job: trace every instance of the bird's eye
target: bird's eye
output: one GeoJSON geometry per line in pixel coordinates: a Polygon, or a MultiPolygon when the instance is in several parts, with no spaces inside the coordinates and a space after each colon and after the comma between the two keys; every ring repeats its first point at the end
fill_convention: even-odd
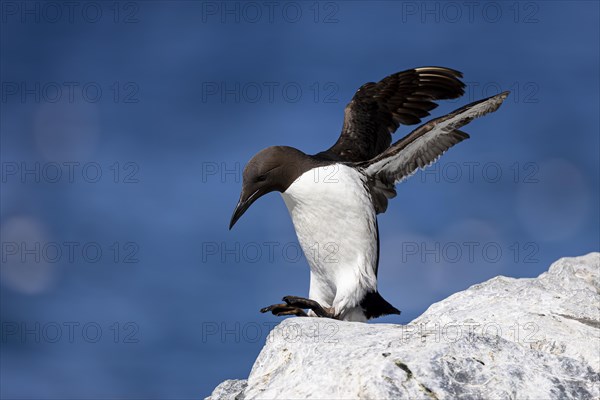
{"type": "Polygon", "coordinates": [[[263,174],[256,177],[256,181],[259,182],[265,181],[267,178],[266,174],[263,174]]]}

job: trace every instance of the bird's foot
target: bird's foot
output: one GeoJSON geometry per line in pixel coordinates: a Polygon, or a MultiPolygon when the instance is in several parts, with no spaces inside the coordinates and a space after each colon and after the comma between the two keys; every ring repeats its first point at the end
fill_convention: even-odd
{"type": "Polygon", "coordinates": [[[306,312],[304,312],[304,309],[311,309],[318,317],[335,318],[335,316],[332,309],[323,307],[316,301],[310,299],[294,296],[285,296],[283,299],[284,303],[272,305],[259,310],[263,313],[271,311],[276,316],[292,315],[301,316],[307,316],[306,312]]]}
{"type": "Polygon", "coordinates": [[[282,299],[289,305],[304,309],[309,309],[313,311],[318,317],[335,318],[332,308],[326,308],[320,305],[317,301],[309,299],[296,296],[287,296],[282,299]]]}
{"type": "Polygon", "coordinates": [[[261,313],[265,313],[270,311],[273,315],[280,316],[294,315],[297,316],[307,316],[306,312],[302,308],[291,306],[286,303],[279,303],[281,304],[276,304],[266,307],[265,307],[260,310],[261,313]]]}

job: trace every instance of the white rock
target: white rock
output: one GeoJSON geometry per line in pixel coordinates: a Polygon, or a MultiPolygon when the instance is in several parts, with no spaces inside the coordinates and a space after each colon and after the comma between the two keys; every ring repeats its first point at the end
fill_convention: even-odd
{"type": "Polygon", "coordinates": [[[263,349],[255,363],[247,381],[226,381],[220,384],[208,399],[299,399],[306,398],[349,399],[481,399],[600,399],[600,253],[591,253],[586,256],[560,259],[546,272],[534,279],[515,279],[500,276],[469,288],[433,305],[422,315],[407,325],[369,324],[313,318],[291,318],[284,321],[271,332],[263,349]]]}
{"type": "Polygon", "coordinates": [[[226,380],[218,385],[208,399],[236,400],[236,396],[240,395],[244,391],[247,386],[247,380],[226,380]]]}

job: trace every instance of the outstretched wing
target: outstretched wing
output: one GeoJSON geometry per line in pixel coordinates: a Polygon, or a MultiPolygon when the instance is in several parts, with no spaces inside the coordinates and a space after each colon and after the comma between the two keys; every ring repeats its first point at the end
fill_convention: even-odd
{"type": "Polygon", "coordinates": [[[356,162],[370,160],[388,148],[391,142],[391,134],[397,130],[400,124],[409,125],[420,123],[422,118],[428,116],[430,111],[437,107],[435,100],[456,98],[464,94],[464,85],[460,80],[462,74],[458,71],[441,67],[421,67],[393,74],[376,83],[370,82],[361,86],[345,109],[343,128],[338,141],[329,149],[316,155],[327,159],[345,162],[356,162]]]}
{"type": "Polygon", "coordinates": [[[433,163],[452,146],[470,137],[458,129],[475,119],[498,109],[510,92],[504,92],[495,96],[471,103],[442,117],[430,121],[420,126],[404,138],[395,143],[385,151],[371,160],[357,164],[365,169],[364,170],[369,179],[369,183],[377,212],[384,212],[387,207],[387,199],[395,196],[394,185],[411,175],[419,168],[423,168],[433,163]]]}

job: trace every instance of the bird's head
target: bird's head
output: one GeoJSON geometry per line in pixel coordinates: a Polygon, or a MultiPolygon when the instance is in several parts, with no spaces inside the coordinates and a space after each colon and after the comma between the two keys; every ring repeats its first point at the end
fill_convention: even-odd
{"type": "Polygon", "coordinates": [[[231,218],[229,229],[233,227],[237,221],[257,199],[266,194],[275,191],[284,192],[290,185],[301,173],[301,160],[306,160],[307,156],[298,150],[291,147],[283,146],[273,146],[265,149],[256,154],[247,164],[243,172],[243,179],[241,195],[231,218]]]}

